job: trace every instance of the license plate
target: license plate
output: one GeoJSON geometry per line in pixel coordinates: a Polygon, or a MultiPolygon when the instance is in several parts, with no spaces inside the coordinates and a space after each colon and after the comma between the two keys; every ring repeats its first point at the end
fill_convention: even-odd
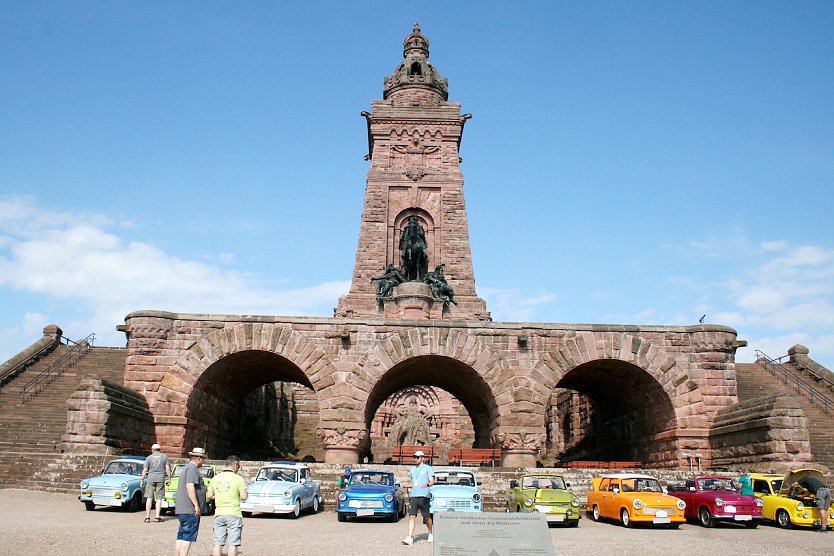
{"type": "Polygon", "coordinates": [[[117,500],[110,500],[109,503],[110,506],[116,506],[114,507],[122,506],[122,505],[121,501],[117,500]]]}
{"type": "Polygon", "coordinates": [[[748,521],[752,520],[752,516],[748,515],[735,515],[733,520],[740,521],[748,521]]]}
{"type": "Polygon", "coordinates": [[[255,504],[257,505],[254,505],[254,510],[255,512],[268,513],[273,513],[274,510],[272,506],[260,505],[255,504]]]}
{"type": "Polygon", "coordinates": [[[661,510],[660,510],[656,512],[656,517],[659,518],[666,518],[669,516],[668,515],[667,511],[661,510]]]}
{"type": "Polygon", "coordinates": [[[671,519],[667,517],[657,517],[653,519],[653,523],[656,524],[669,524],[671,521],[671,519]]]}
{"type": "Polygon", "coordinates": [[[371,516],[375,514],[373,509],[360,509],[356,511],[356,516],[359,517],[371,516]]]}
{"type": "Polygon", "coordinates": [[[548,515],[547,518],[548,521],[560,522],[564,522],[566,516],[562,515],[548,515]]]}
{"type": "Polygon", "coordinates": [[[734,506],[728,505],[724,507],[725,512],[730,513],[735,513],[736,511],[736,507],[734,506]]]}

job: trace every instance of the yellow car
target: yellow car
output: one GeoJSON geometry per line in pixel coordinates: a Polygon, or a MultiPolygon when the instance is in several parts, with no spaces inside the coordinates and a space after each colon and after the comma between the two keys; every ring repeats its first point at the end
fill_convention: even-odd
{"type": "MultiPolygon", "coordinates": [[[[807,468],[790,471],[784,476],[769,474],[749,474],[755,495],[761,497],[764,503],[762,510],[763,519],[775,522],[780,528],[791,528],[795,526],[820,527],[820,519],[813,493],[791,491],[790,485],[803,477],[809,476],[824,482],[824,476],[822,472],[815,469],[807,468]]],[[[833,503],[829,510],[829,516],[834,507],[833,503]]]]}
{"type": "Polygon", "coordinates": [[[667,525],[674,529],[686,521],[684,513],[686,506],[684,501],[664,493],[659,481],[655,478],[647,475],[631,474],[613,474],[593,479],[594,490],[587,492],[587,507],[594,521],[599,521],[601,517],[619,520],[625,527],[631,527],[636,523],[646,523],[658,525],[667,525]]]}

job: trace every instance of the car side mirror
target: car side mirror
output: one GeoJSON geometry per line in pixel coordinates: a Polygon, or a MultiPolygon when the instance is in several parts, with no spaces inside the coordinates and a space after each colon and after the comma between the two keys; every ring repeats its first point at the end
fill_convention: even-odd
{"type": "Polygon", "coordinates": [[[666,487],[662,487],[662,490],[663,494],[668,494],[668,491],[666,487]]]}
{"type": "Polygon", "coordinates": [[[694,486],[693,486],[689,487],[690,492],[691,491],[695,491],[696,490],[694,486]]]}

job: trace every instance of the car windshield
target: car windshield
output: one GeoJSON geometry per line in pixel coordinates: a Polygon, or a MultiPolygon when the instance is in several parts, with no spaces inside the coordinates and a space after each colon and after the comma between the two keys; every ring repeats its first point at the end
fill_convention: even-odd
{"type": "Polygon", "coordinates": [[[472,473],[464,472],[435,472],[435,485],[452,485],[472,487],[476,485],[474,476],[472,473]]]}
{"type": "Polygon", "coordinates": [[[141,474],[142,464],[138,462],[123,462],[115,461],[108,464],[103,473],[104,474],[125,474],[138,476],[141,474]]]}
{"type": "Polygon", "coordinates": [[[698,490],[713,490],[736,491],[736,486],[734,480],[727,478],[707,478],[698,480],[698,490]]]}
{"type": "Polygon", "coordinates": [[[533,477],[527,476],[522,478],[522,488],[551,489],[566,489],[565,483],[562,477],[558,476],[544,477],[533,477]]]}
{"type": "Polygon", "coordinates": [[[390,473],[378,472],[361,472],[351,474],[349,485],[372,485],[393,486],[393,477],[390,473]]]}
{"type": "Polygon", "coordinates": [[[656,479],[648,478],[636,478],[632,479],[626,479],[622,480],[622,492],[652,492],[663,493],[662,489],[659,483],[656,479]]]}
{"type": "MultiPolygon", "coordinates": [[[[211,478],[214,476],[214,469],[208,466],[204,466],[199,468],[202,477],[211,478]]],[[[173,467],[171,475],[172,478],[176,478],[180,476],[181,473],[185,466],[181,464],[178,464],[173,467]]]]}
{"type": "Polygon", "coordinates": [[[256,476],[256,480],[260,481],[262,480],[277,481],[298,482],[297,478],[297,472],[295,469],[279,468],[261,468],[256,476]]]}

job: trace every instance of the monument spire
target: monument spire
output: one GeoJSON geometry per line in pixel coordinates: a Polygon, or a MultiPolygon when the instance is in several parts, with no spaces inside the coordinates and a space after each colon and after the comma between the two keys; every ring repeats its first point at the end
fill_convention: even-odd
{"type": "Polygon", "coordinates": [[[464,200],[459,148],[465,122],[471,115],[461,115],[460,104],[448,101],[448,83],[429,61],[429,41],[422,33],[418,22],[403,42],[403,60],[384,81],[383,100],[373,100],[371,112],[361,112],[367,121],[370,168],[368,173],[356,260],[350,292],[339,300],[335,316],[412,319],[490,320],[484,301],[476,296],[464,200]]]}

